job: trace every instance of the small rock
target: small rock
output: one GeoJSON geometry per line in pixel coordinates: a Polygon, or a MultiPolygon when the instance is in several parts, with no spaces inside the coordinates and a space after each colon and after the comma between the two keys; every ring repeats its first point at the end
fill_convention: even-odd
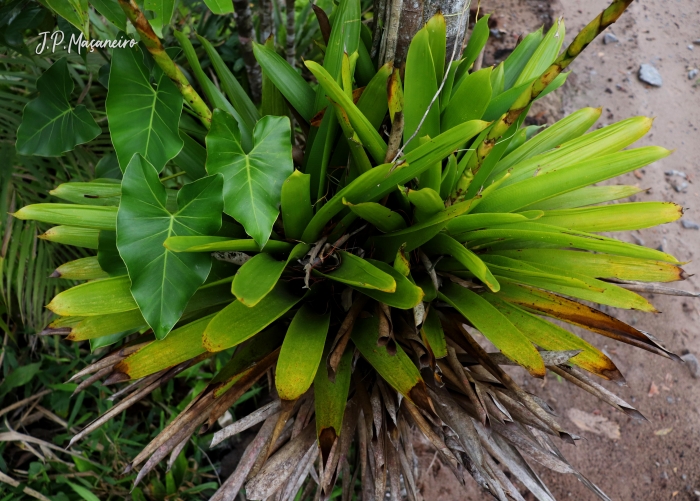
{"type": "Polygon", "coordinates": [[[665,175],[670,176],[678,176],[687,179],[687,174],[684,172],[673,169],[668,171],[667,172],[666,170],[665,175]]]}
{"type": "Polygon", "coordinates": [[[644,63],[640,65],[638,76],[641,81],[650,85],[658,87],[661,87],[663,83],[661,76],[657,69],[650,64],[644,63]]]}
{"type": "Polygon", "coordinates": [[[671,185],[676,192],[680,193],[687,189],[689,185],[688,186],[688,182],[684,181],[680,182],[672,182],[671,185]]]}
{"type": "Polygon", "coordinates": [[[500,38],[501,36],[500,31],[497,29],[492,28],[491,30],[490,28],[490,34],[496,38],[500,38]]]}
{"type": "Polygon", "coordinates": [[[697,39],[692,42],[696,45],[700,45],[700,39],[697,39]]]}
{"type": "Polygon", "coordinates": [[[689,70],[688,75],[688,79],[692,80],[693,79],[698,76],[699,70],[696,68],[689,70]]]}
{"type": "Polygon", "coordinates": [[[686,47],[690,50],[693,50],[694,48],[692,44],[690,45],[689,45],[686,47]]]}
{"type": "Polygon", "coordinates": [[[674,398],[671,396],[667,396],[666,401],[667,399],[667,403],[672,404],[675,402],[674,398]]]}
{"type": "Polygon", "coordinates": [[[700,364],[697,359],[696,356],[691,353],[684,354],[680,358],[684,361],[690,372],[692,377],[696,379],[700,378],[700,364]]]}
{"type": "Polygon", "coordinates": [[[612,33],[607,32],[609,33],[605,33],[603,40],[604,44],[618,43],[619,39],[612,33]]]}
{"type": "Polygon", "coordinates": [[[683,219],[684,220],[681,220],[682,227],[686,229],[691,229],[700,230],[700,224],[699,224],[695,222],[683,219]]]}

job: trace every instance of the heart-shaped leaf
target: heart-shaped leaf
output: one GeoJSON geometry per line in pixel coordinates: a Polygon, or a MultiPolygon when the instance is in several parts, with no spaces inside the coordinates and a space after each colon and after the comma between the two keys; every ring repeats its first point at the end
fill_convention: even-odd
{"type": "Polygon", "coordinates": [[[101,130],[83,104],[73,108],[68,101],[75,86],[68,71],[66,58],[61,58],[48,69],[37,81],[38,97],[28,103],[24,110],[22,122],[17,132],[16,149],[22,155],[59,156],[63,153],[74,149],[76,145],[89,142],[100,134],[101,130]]]}
{"type": "Polygon", "coordinates": [[[106,108],[112,140],[122,172],[135,154],[140,153],[159,173],[168,161],[177,155],[184,145],[178,131],[183,100],[177,88],[156,65],[153,71],[154,87],[151,83],[151,73],[144,63],[142,50],[137,47],[114,49],[112,59],[106,108]]]}
{"type": "Polygon", "coordinates": [[[212,125],[206,139],[208,155],[206,165],[207,171],[211,174],[221,173],[224,178],[224,211],[243,225],[247,232],[262,249],[268,240],[279,211],[282,184],[293,172],[290,123],[287,117],[266,116],[257,123],[253,131],[253,149],[247,153],[243,150],[240,140],[240,133],[237,122],[230,114],[220,110],[214,110],[212,125]]]}
{"type": "Polygon", "coordinates": [[[163,242],[170,236],[195,236],[215,233],[221,227],[222,197],[223,178],[218,175],[209,176],[186,185],[179,191],[177,199],[177,211],[172,213],[166,208],[167,194],[159,179],[156,169],[140,155],[134,155],[125,172],[122,188],[122,197],[117,218],[117,246],[127,268],[131,281],[131,292],[143,315],[158,339],[163,339],[179,319],[189,300],[206,279],[211,267],[211,256],[201,253],[174,253],[163,246],[163,242]]]}

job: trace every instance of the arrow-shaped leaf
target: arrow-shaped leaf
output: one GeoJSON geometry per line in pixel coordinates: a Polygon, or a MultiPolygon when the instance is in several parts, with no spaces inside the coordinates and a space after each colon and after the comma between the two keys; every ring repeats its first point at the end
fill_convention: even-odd
{"type": "Polygon", "coordinates": [[[168,161],[177,155],[184,145],[178,131],[183,101],[181,95],[175,86],[158,67],[154,67],[155,89],[150,82],[151,74],[143,61],[143,53],[135,47],[117,49],[113,51],[106,108],[112,140],[120,166],[123,172],[135,153],[140,153],[160,172],[168,161]]]}
{"type": "Polygon", "coordinates": [[[247,154],[241,146],[239,129],[236,120],[229,114],[220,110],[214,110],[212,125],[206,139],[208,153],[206,167],[210,174],[222,173],[224,178],[224,211],[243,225],[246,231],[257,243],[261,248],[265,246],[271,233],[273,224],[277,217],[281,196],[282,183],[293,173],[290,121],[285,117],[266,116],[257,123],[253,132],[253,149],[247,154]]]}
{"type": "Polygon", "coordinates": [[[27,104],[24,110],[22,121],[17,132],[16,149],[22,155],[59,156],[63,153],[74,149],[76,145],[89,142],[100,134],[101,130],[83,104],[73,108],[68,102],[75,85],[69,75],[66,58],[62,58],[52,65],[37,81],[38,97],[27,104]]]}
{"type": "Polygon", "coordinates": [[[223,178],[218,175],[206,177],[184,186],[178,193],[177,202],[178,210],[172,215],[166,207],[167,194],[158,177],[156,169],[140,155],[135,155],[127,167],[122,184],[122,197],[117,218],[117,246],[131,278],[131,291],[143,315],[158,339],[163,339],[177,322],[193,294],[205,282],[211,267],[211,256],[199,253],[173,253],[162,245],[169,236],[194,236],[215,233],[221,227],[222,195],[223,178]]]}

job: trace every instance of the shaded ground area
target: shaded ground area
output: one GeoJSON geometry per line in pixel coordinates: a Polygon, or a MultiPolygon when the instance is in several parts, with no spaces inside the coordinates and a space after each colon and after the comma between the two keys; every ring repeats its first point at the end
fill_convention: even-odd
{"type": "MultiPolygon", "coordinates": [[[[622,239],[669,251],[682,261],[692,261],[683,267],[691,276],[686,282],[672,285],[688,290],[700,290],[700,231],[694,223],[700,223],[700,85],[697,76],[689,80],[689,71],[700,66],[700,46],[692,43],[700,37],[700,2],[689,0],[652,1],[641,0],[634,2],[620,21],[609,29],[619,41],[605,44],[600,36],[572,66],[573,72],[563,90],[533,111],[538,123],[551,123],[560,116],[586,106],[602,106],[603,112],[598,127],[635,115],[655,116],[654,129],[636,145],[660,145],[675,151],[673,155],[646,168],[615,180],[614,184],[633,184],[650,190],[635,199],[672,201],[685,207],[685,226],[680,222],[626,234],[622,239]],[[642,63],[654,65],[663,80],[662,87],[652,87],[639,81],[637,74],[642,63]]],[[[691,377],[688,367],[596,335],[583,334],[584,338],[605,349],[628,380],[628,386],[605,385],[640,410],[650,422],[638,422],[601,403],[584,392],[549,375],[545,383],[523,378],[526,388],[546,399],[571,431],[585,437],[574,446],[564,444],[560,447],[570,462],[615,500],[700,500],[700,380],[691,377]]],[[[505,0],[481,2],[484,12],[494,12],[495,26],[500,35],[484,58],[485,66],[506,58],[520,34],[554,22],[559,15],[565,16],[569,42],[575,33],[607,5],[608,0],[563,0],[559,1],[505,0]]],[[[679,354],[688,351],[700,357],[700,299],[657,296],[648,297],[662,313],[650,314],[617,310],[611,313],[659,338],[670,349],[679,354]]],[[[437,501],[485,499],[472,481],[465,492],[453,478],[451,473],[436,460],[422,478],[426,498],[437,501]]],[[[536,466],[557,499],[596,499],[572,476],[546,472],[536,466]]],[[[426,445],[420,466],[426,470],[434,456],[426,445]]]]}

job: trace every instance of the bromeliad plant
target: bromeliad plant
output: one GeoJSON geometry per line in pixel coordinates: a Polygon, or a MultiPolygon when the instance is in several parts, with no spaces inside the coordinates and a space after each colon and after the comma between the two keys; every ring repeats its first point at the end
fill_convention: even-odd
{"type": "MultiPolygon", "coordinates": [[[[305,62],[319,85],[314,89],[269,45],[256,45],[253,52],[264,73],[262,113],[247,96],[209,42],[198,38],[218,77],[219,86],[207,77],[187,36],[176,33],[196,83],[184,77],[133,0],[119,2],[141,39],[140,48],[113,50],[106,104],[110,133],[124,179],[61,184],[51,194],[70,203],[29,205],[14,216],[56,225],[49,233],[72,245],[97,248],[97,255],[64,264],[56,275],[86,282],[56,295],[47,307],[59,316],[46,331],[78,341],[106,338],[123,345],[74,376],[84,387],[103,377],[106,383],[133,382],[118,391],[121,401],[75,436],[73,444],[192,365],[224,351],[231,359],[209,384],[130,464],[141,467],[136,483],[169,455],[171,464],[195,431],[210,428],[250,387],[269,374],[271,402],[215,434],[214,444],[262,422],[236,469],[211,499],[234,499],[244,486],[248,499],[306,499],[317,488],[316,499],[328,497],[340,480],[344,500],[352,498],[359,477],[362,499],[400,498],[401,478],[408,499],[422,499],[417,483],[411,429],[419,429],[461,481],[468,472],[485,491],[500,499],[522,499],[514,478],[543,501],[553,497],[526,461],[533,460],[556,471],[575,474],[602,499],[608,498],[565,460],[553,439],[576,440],[562,427],[545,402],[523,390],[502,366],[517,365],[539,379],[549,370],[631,416],[642,415],[590,377],[620,382],[624,379],[612,360],[597,348],[546,318],[553,318],[675,360],[656,338],[589,305],[656,311],[638,292],[681,293],[652,283],[685,279],[679,261],[669,254],[607,237],[599,233],[645,228],[679,219],[682,208],[669,202],[609,203],[640,191],[633,186],[594,185],[649,164],[670,154],[660,146],[625,149],[648,132],[652,120],[639,116],[589,132],[602,110],[586,107],[542,131],[521,125],[532,102],[564,83],[566,66],[602,31],[620,16],[631,0],[615,0],[561,52],[565,24],[530,34],[497,68],[472,68],[488,37],[487,16],[478,21],[462,57],[447,49],[445,19],[438,13],[412,39],[403,74],[389,62],[375,70],[369,33],[361,22],[358,0],[342,0],[332,14],[323,63],[305,62]],[[183,171],[159,177],[165,166],[177,154],[183,171]],[[498,351],[488,352],[474,334],[478,330],[498,351]],[[298,124],[304,138],[295,137],[290,118],[298,124]]],[[[35,114],[54,112],[92,132],[89,118],[62,95],[43,93],[25,109],[17,147],[44,146],[55,137],[31,137],[35,114]]],[[[46,74],[65,71],[60,60],[46,74]]]]}

